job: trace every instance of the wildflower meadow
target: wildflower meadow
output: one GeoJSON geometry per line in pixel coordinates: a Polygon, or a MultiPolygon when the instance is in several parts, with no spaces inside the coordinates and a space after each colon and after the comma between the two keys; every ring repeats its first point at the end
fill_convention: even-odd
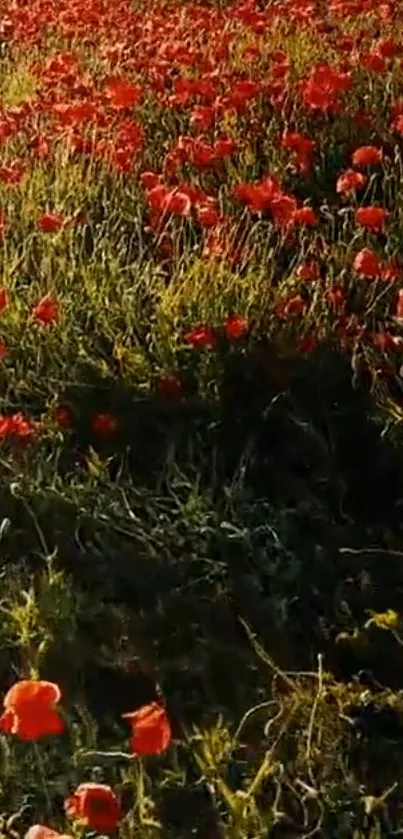
{"type": "Polygon", "coordinates": [[[403,2],[390,0],[0,0],[0,839],[190,839],[379,839],[403,835],[403,2]]]}

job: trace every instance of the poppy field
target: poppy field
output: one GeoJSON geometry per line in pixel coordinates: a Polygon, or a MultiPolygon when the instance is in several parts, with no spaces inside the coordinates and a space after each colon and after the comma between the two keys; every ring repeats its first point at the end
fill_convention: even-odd
{"type": "Polygon", "coordinates": [[[399,0],[85,0],[0,0],[0,839],[85,839],[96,836],[149,839],[382,839],[403,834],[403,5],[399,0]]]}

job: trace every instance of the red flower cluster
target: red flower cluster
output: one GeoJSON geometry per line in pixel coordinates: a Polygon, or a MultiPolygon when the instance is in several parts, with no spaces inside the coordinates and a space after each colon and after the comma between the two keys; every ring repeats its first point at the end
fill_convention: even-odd
{"type": "Polygon", "coordinates": [[[309,206],[298,207],[297,201],[294,197],[283,192],[278,181],[275,177],[269,176],[253,184],[239,184],[233,191],[233,197],[245,204],[252,213],[259,214],[266,212],[270,214],[276,227],[289,229],[296,225],[305,225],[312,228],[318,224],[318,217],[309,206]]]}
{"type": "Polygon", "coordinates": [[[16,413],[8,415],[0,415],[0,440],[18,439],[27,442],[37,435],[41,427],[41,423],[33,423],[21,413],[16,413]]]}
{"type": "Polygon", "coordinates": [[[343,72],[327,64],[320,64],[314,67],[309,76],[302,87],[302,97],[304,105],[314,111],[331,112],[335,112],[341,104],[341,96],[350,90],[352,86],[352,77],[350,72],[343,72]]]}

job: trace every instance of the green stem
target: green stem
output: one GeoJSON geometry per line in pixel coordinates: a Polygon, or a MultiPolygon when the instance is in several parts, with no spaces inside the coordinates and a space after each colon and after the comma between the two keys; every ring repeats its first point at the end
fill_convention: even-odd
{"type": "Polygon", "coordinates": [[[52,805],[44,764],[40,750],[37,743],[35,741],[32,745],[34,757],[34,761],[38,771],[38,774],[45,797],[47,809],[47,815],[50,816],[51,815],[52,805]]]}

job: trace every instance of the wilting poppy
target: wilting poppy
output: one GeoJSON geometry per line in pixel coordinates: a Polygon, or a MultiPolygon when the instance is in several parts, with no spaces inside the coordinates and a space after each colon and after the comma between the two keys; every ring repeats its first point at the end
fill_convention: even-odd
{"type": "Polygon", "coordinates": [[[99,833],[109,833],[114,831],[121,816],[121,809],[117,798],[110,786],[92,782],[88,782],[79,785],[75,792],[65,800],[65,810],[68,817],[99,833]]]}
{"type": "Polygon", "coordinates": [[[57,711],[56,707],[61,697],[61,691],[57,684],[51,682],[39,680],[22,680],[13,685],[4,698],[4,711],[0,718],[0,730],[5,733],[15,734],[22,740],[36,740],[50,734],[60,734],[65,726],[57,711]]]}
{"type": "Polygon", "coordinates": [[[165,708],[157,702],[153,702],[140,708],[136,711],[124,714],[123,718],[128,720],[132,727],[131,748],[134,754],[139,755],[155,755],[164,752],[168,747],[171,741],[172,736],[170,723],[165,708]]]}

